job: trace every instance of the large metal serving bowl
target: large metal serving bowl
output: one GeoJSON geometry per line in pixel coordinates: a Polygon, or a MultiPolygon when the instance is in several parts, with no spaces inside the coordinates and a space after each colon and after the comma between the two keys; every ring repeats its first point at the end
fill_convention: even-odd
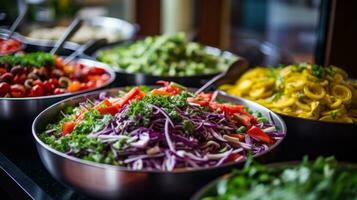
{"type": "Polygon", "coordinates": [[[287,127],[289,127],[289,134],[281,145],[279,156],[279,160],[295,160],[300,158],[305,155],[308,155],[314,158],[320,156],[335,156],[338,160],[357,162],[357,157],[354,152],[357,152],[357,147],[356,143],[357,139],[357,124],[342,123],[318,121],[319,120],[311,120],[279,114],[286,123],[287,127]]]}
{"type": "MultiPolygon", "coordinates": [[[[204,197],[213,196],[217,195],[217,186],[220,181],[224,180],[228,180],[233,174],[232,173],[228,173],[210,182],[199,190],[192,196],[190,200],[200,200],[204,198],[204,197]]],[[[298,165],[302,162],[300,161],[291,161],[287,162],[281,162],[269,164],[266,166],[269,168],[276,168],[281,169],[289,167],[293,167],[298,165]]],[[[352,169],[357,170],[357,164],[353,163],[341,163],[340,162],[339,167],[343,169],[352,169]]],[[[266,195],[269,196],[269,194],[266,195]]]]}
{"type": "MultiPolygon", "coordinates": [[[[190,170],[181,169],[171,172],[140,170],[141,171],[132,170],[122,167],[96,163],[69,156],[53,149],[44,143],[38,138],[38,134],[43,132],[47,124],[55,122],[59,115],[61,110],[68,106],[73,106],[88,99],[97,98],[101,92],[105,92],[109,95],[116,95],[121,88],[116,88],[107,90],[90,93],[70,98],[55,104],[43,111],[34,121],[32,127],[33,136],[35,139],[38,152],[43,163],[52,176],[59,181],[91,196],[99,198],[130,198],[137,199],[144,198],[149,199],[153,198],[160,199],[187,199],[196,190],[214,178],[224,173],[227,173],[231,168],[240,166],[244,161],[236,163],[230,163],[215,167],[190,170]]],[[[264,107],[248,100],[237,98],[222,94],[218,95],[226,101],[243,104],[254,110],[258,110],[265,115],[271,115],[276,125],[282,132],[286,133],[286,127],[284,122],[280,117],[264,107]]],[[[266,154],[277,146],[282,141],[279,140],[267,151],[254,156],[262,158],[272,153],[266,154]]]]}
{"type": "Polygon", "coordinates": [[[3,126],[8,128],[2,131],[8,132],[17,131],[15,132],[30,130],[30,126],[34,118],[42,111],[49,106],[53,104],[66,98],[74,96],[83,93],[101,89],[105,88],[113,82],[115,78],[115,74],[111,68],[104,64],[96,61],[85,59],[77,59],[73,62],[81,63],[89,67],[95,66],[99,67],[104,68],[111,78],[106,84],[101,87],[92,89],[84,90],[73,93],[68,93],[57,95],[35,97],[15,98],[0,98],[0,121],[3,126]],[[21,124],[19,127],[19,123],[21,124]]]}
{"type": "MultiPolygon", "coordinates": [[[[83,18],[85,24],[89,26],[106,30],[111,31],[116,34],[119,34],[120,36],[121,37],[117,40],[108,42],[111,44],[116,44],[125,41],[130,40],[134,38],[139,28],[136,24],[133,24],[121,19],[117,18],[100,16],[95,16],[97,17],[83,18]]],[[[56,41],[44,39],[32,38],[28,36],[29,32],[39,26],[36,26],[32,27],[25,24],[21,27],[20,32],[29,43],[34,44],[43,44],[55,42],[56,41]]],[[[41,24],[39,27],[46,27],[50,28],[56,26],[56,24],[46,25],[41,24]]],[[[76,44],[78,43],[72,42],[70,42],[76,44]]]]}
{"type": "MultiPolygon", "coordinates": [[[[141,73],[129,73],[124,70],[117,68],[113,68],[116,73],[116,82],[118,86],[124,86],[123,83],[127,85],[154,85],[157,81],[162,80],[178,83],[190,87],[199,87],[205,84],[209,80],[218,74],[207,74],[187,76],[159,76],[141,73]]],[[[233,59],[236,55],[228,51],[224,51],[220,49],[214,47],[206,46],[205,49],[209,54],[222,57],[228,59],[233,59]]],[[[116,45],[110,45],[99,49],[92,54],[93,57],[97,59],[99,52],[115,48],[116,45]]],[[[239,57],[237,58],[244,59],[243,57],[239,57]]],[[[125,43],[128,44],[130,43],[125,43]]]]}

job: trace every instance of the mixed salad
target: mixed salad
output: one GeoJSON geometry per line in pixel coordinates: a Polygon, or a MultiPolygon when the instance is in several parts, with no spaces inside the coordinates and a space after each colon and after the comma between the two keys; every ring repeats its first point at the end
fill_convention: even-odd
{"type": "Polygon", "coordinates": [[[115,47],[111,49],[100,51],[98,54],[97,59],[110,65],[121,71],[124,71],[128,73],[142,73],[157,76],[187,76],[211,74],[215,74],[224,71],[230,64],[234,62],[236,58],[232,56],[232,59],[225,58],[218,55],[214,55],[207,51],[205,47],[197,43],[189,42],[183,33],[178,33],[173,35],[164,35],[151,37],[147,37],[146,39],[137,41],[131,44],[115,47]]]}
{"type": "Polygon", "coordinates": [[[187,89],[180,85],[163,81],[158,82],[164,86],[151,90],[146,87],[135,87],[126,92],[120,91],[118,96],[106,96],[106,93],[101,93],[97,99],[89,99],[85,102],[80,103],[77,107],[68,107],[62,111],[62,115],[58,121],[48,125],[45,131],[39,134],[39,138],[49,146],[68,155],[91,161],[125,167],[135,170],[143,169],[169,171],[182,168],[196,168],[217,166],[230,162],[235,162],[246,159],[248,152],[254,155],[268,150],[270,146],[283,138],[285,134],[275,126],[274,121],[256,111],[251,111],[243,105],[226,103],[222,103],[215,93],[202,93],[195,97],[187,89]]]}
{"type": "Polygon", "coordinates": [[[79,92],[77,91],[100,87],[106,84],[111,77],[103,68],[92,66],[91,67],[80,64],[64,64],[62,58],[47,53],[39,52],[34,53],[10,55],[0,57],[0,97],[13,98],[32,97],[54,95],[68,93],[79,92]]]}
{"type": "Polygon", "coordinates": [[[269,200],[279,200],[284,199],[297,200],[301,199],[310,200],[318,200],[322,199],[335,200],[353,200],[357,199],[357,167],[338,165],[334,158],[326,158],[320,157],[313,162],[309,162],[306,157],[300,165],[282,165],[274,167],[268,167],[254,163],[253,164],[249,158],[243,170],[235,170],[232,175],[227,176],[220,180],[212,187],[207,190],[201,199],[204,200],[229,200],[233,199],[248,200],[258,200],[262,199],[269,200]]]}

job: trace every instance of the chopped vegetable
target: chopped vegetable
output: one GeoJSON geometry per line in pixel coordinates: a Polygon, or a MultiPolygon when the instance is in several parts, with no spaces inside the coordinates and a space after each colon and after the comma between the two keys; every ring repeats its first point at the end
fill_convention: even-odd
{"type": "Polygon", "coordinates": [[[189,42],[183,33],[178,33],[173,35],[167,35],[148,37],[146,39],[137,41],[131,44],[117,47],[99,52],[97,59],[110,65],[122,71],[130,73],[141,73],[158,76],[188,76],[208,74],[216,74],[226,69],[230,64],[234,62],[236,58],[232,56],[231,60],[208,52],[202,45],[193,42],[189,42]]]}
{"type": "Polygon", "coordinates": [[[91,89],[103,86],[110,79],[110,75],[102,68],[94,66],[85,66],[81,64],[71,64],[65,65],[62,59],[49,53],[35,52],[36,53],[19,54],[3,56],[0,57],[0,97],[5,97],[9,98],[13,97],[17,98],[24,97],[34,97],[52,95],[56,95],[66,93],[74,93],[82,90],[91,89]]]}
{"type": "Polygon", "coordinates": [[[248,113],[247,109],[242,105],[215,102],[215,94],[200,94],[197,98],[207,102],[203,104],[192,103],[193,95],[184,88],[173,83],[161,82],[164,86],[144,92],[139,87],[135,87],[126,92],[121,91],[118,96],[109,97],[104,94],[100,94],[98,99],[89,99],[75,107],[63,111],[63,118],[57,123],[49,124],[45,132],[40,135],[40,139],[50,146],[69,155],[97,162],[122,166],[137,170],[144,169],[170,171],[181,168],[195,168],[216,166],[229,162],[234,162],[245,159],[248,152],[255,154],[268,150],[270,146],[285,136],[275,126],[272,122],[258,122],[254,116],[248,113]],[[267,133],[257,131],[258,127],[266,129],[274,127],[267,133]],[[248,122],[243,123],[236,115],[245,116],[248,122]],[[165,91],[168,93],[157,93],[153,91],[165,91]],[[239,130],[239,135],[235,132],[239,130]],[[249,126],[245,125],[249,122],[249,126]]]}

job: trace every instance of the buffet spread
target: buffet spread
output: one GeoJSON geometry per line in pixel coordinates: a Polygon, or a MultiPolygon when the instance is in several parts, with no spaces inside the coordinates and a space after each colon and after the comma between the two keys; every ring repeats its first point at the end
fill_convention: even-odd
{"type": "MultiPolygon", "coordinates": [[[[0,40],[0,106],[2,122],[13,124],[21,118],[22,122],[33,125],[20,127],[22,134],[32,134],[32,145],[36,145],[40,159],[47,170],[55,179],[81,193],[98,198],[138,198],[142,195],[152,195],[159,199],[181,194],[183,198],[211,200],[226,199],[355,199],[357,195],[357,166],[352,163],[338,163],[334,157],[317,157],[329,155],[339,157],[352,149],[356,131],[357,115],[357,81],[340,67],[301,63],[275,67],[253,66],[246,70],[237,63],[245,59],[238,55],[191,41],[182,33],[155,36],[132,40],[135,35],[135,25],[125,22],[130,31],[107,30],[103,27],[92,28],[86,25],[73,37],[72,42],[79,42],[78,47],[91,40],[106,39],[108,43],[99,47],[91,53],[82,53],[73,59],[69,54],[55,54],[41,50],[42,41],[52,42],[59,39],[67,30],[63,27],[46,27],[23,35],[19,33],[9,38],[5,37],[7,32],[3,31],[0,40]],[[274,154],[284,147],[284,155],[298,148],[311,157],[299,157],[300,161],[268,164],[263,160],[267,158],[274,159],[274,154]],[[244,72],[234,77],[222,74],[234,65],[237,69],[241,68],[244,72]],[[217,77],[224,81],[217,81],[202,92],[196,92],[202,85],[217,77]]],[[[125,23],[115,19],[103,18],[114,23],[125,23]]]]}

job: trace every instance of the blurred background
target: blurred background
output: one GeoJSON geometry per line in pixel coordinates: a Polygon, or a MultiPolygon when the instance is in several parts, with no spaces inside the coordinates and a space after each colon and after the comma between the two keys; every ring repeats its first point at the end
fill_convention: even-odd
{"type": "MultiPolygon", "coordinates": [[[[335,0],[230,0],[152,0],[148,1],[144,0],[27,0],[30,10],[26,26],[33,24],[49,25],[54,23],[65,25],[76,15],[91,17],[98,16],[107,16],[119,18],[136,24],[140,27],[139,37],[182,31],[187,33],[194,40],[204,44],[229,50],[250,60],[252,66],[259,65],[271,65],[286,64],[296,62],[312,62],[324,65],[331,64],[339,65],[355,74],[356,71],[346,53],[342,54],[335,46],[341,46],[345,49],[355,46],[356,40],[350,41],[349,37],[353,37],[352,33],[348,32],[349,26],[344,26],[350,18],[348,12],[344,13],[339,11],[350,9],[346,3],[336,4],[335,0]],[[337,33],[339,30],[342,34],[337,33]]],[[[21,9],[17,1],[2,0],[0,20],[2,26],[9,24],[16,18],[18,10],[21,9]]]]}

